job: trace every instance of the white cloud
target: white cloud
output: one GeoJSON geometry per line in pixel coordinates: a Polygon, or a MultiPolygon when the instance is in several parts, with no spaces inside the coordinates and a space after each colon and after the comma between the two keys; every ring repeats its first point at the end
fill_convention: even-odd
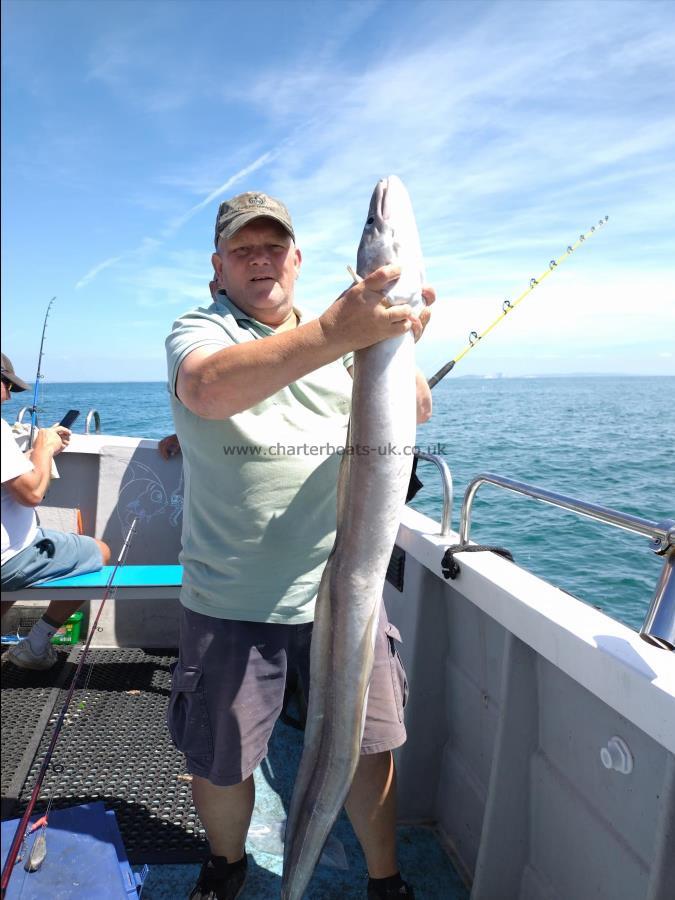
{"type": "Polygon", "coordinates": [[[165,259],[162,263],[129,270],[123,277],[123,283],[137,305],[146,309],[160,310],[178,306],[182,308],[177,312],[199,305],[208,305],[211,301],[208,285],[211,276],[210,255],[191,251],[167,253],[165,259]]]}
{"type": "Polygon", "coordinates": [[[173,219],[165,231],[165,236],[171,236],[197,213],[227,193],[239,182],[252,173],[269,163],[280,152],[272,150],[261,155],[251,163],[244,167],[228,178],[225,182],[209,192],[206,197],[183,214],[173,219]]]}
{"type": "Polygon", "coordinates": [[[75,288],[80,289],[88,284],[101,272],[117,264],[122,258],[122,256],[117,256],[106,259],[92,268],[76,283],[75,288]]]}
{"type": "Polygon", "coordinates": [[[199,72],[193,67],[168,64],[156,36],[162,32],[166,22],[161,21],[163,14],[159,5],[145,4],[136,6],[141,10],[138,18],[134,23],[112,24],[102,30],[94,42],[85,79],[100,83],[115,97],[131,107],[138,107],[151,115],[177,112],[186,107],[200,89],[199,72]]]}

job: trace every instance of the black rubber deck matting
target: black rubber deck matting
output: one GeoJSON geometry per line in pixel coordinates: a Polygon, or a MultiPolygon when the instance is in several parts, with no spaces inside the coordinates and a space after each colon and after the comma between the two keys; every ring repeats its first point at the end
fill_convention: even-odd
{"type": "MultiPolygon", "coordinates": [[[[165,719],[170,686],[169,667],[176,657],[165,650],[90,650],[35,809],[42,813],[51,798],[53,809],[101,800],[115,813],[130,863],[189,863],[203,860],[207,848],[204,831],[192,805],[190,783],[185,773],[184,758],[171,744],[165,719]]],[[[3,726],[7,715],[7,728],[3,732],[3,751],[8,740],[15,749],[7,761],[3,752],[3,784],[16,782],[17,760],[21,747],[37,747],[14,814],[20,816],[28,800],[65,697],[67,685],[54,696],[51,692],[59,673],[29,674],[7,664],[7,687],[3,686],[3,726]],[[11,697],[12,712],[5,714],[5,696],[11,697]],[[41,702],[41,715],[32,715],[41,702]],[[5,776],[5,767],[16,766],[5,776]],[[28,719],[34,723],[32,733],[28,719]]]]}
{"type": "Polygon", "coordinates": [[[2,646],[3,665],[1,670],[2,698],[0,721],[2,729],[2,755],[1,778],[2,804],[2,820],[13,817],[20,792],[61,687],[67,686],[75,667],[67,664],[69,650],[58,652],[56,664],[46,672],[37,672],[22,670],[6,662],[4,654],[9,647],[2,646]]]}

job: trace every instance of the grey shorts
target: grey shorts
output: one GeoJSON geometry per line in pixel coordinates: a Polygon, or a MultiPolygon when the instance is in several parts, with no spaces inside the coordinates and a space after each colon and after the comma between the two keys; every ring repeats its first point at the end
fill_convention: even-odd
{"type": "MultiPolygon", "coordinates": [[[[186,755],[187,772],[207,779],[215,785],[230,786],[244,781],[266,757],[269,738],[282,709],[287,669],[291,665],[297,666],[307,695],[309,682],[309,652],[312,624],[290,625],[224,620],[202,615],[182,607],[179,660],[174,664],[167,720],[174,746],[186,755]]],[[[375,663],[369,691],[365,727],[361,749],[363,755],[394,749],[406,740],[403,711],[407,696],[407,680],[396,646],[400,639],[399,631],[389,623],[382,603],[375,648],[375,663]]]]}
{"type": "Polygon", "coordinates": [[[32,544],[22,550],[1,566],[1,585],[3,591],[13,591],[34,585],[46,580],[95,572],[102,568],[103,560],[99,546],[93,538],[87,536],[39,528],[32,544]]]}

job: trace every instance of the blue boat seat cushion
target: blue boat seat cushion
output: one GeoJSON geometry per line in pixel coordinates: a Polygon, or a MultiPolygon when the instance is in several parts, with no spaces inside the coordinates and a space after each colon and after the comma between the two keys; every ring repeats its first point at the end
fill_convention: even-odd
{"type": "MultiPolygon", "coordinates": [[[[113,584],[118,587],[152,587],[175,586],[182,584],[182,565],[125,565],[118,569],[113,584]]],[[[98,571],[82,575],[62,578],[41,582],[37,587],[43,588],[47,586],[51,588],[98,587],[105,588],[115,567],[107,565],[98,571]]]]}

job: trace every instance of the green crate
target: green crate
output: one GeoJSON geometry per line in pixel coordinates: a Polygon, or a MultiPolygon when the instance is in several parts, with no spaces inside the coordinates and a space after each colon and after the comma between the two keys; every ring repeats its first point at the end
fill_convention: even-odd
{"type": "Polygon", "coordinates": [[[80,633],[82,625],[83,616],[83,612],[79,610],[70,616],[62,626],[57,631],[51,639],[51,643],[57,645],[72,645],[77,643],[80,639],[80,633]]]}

